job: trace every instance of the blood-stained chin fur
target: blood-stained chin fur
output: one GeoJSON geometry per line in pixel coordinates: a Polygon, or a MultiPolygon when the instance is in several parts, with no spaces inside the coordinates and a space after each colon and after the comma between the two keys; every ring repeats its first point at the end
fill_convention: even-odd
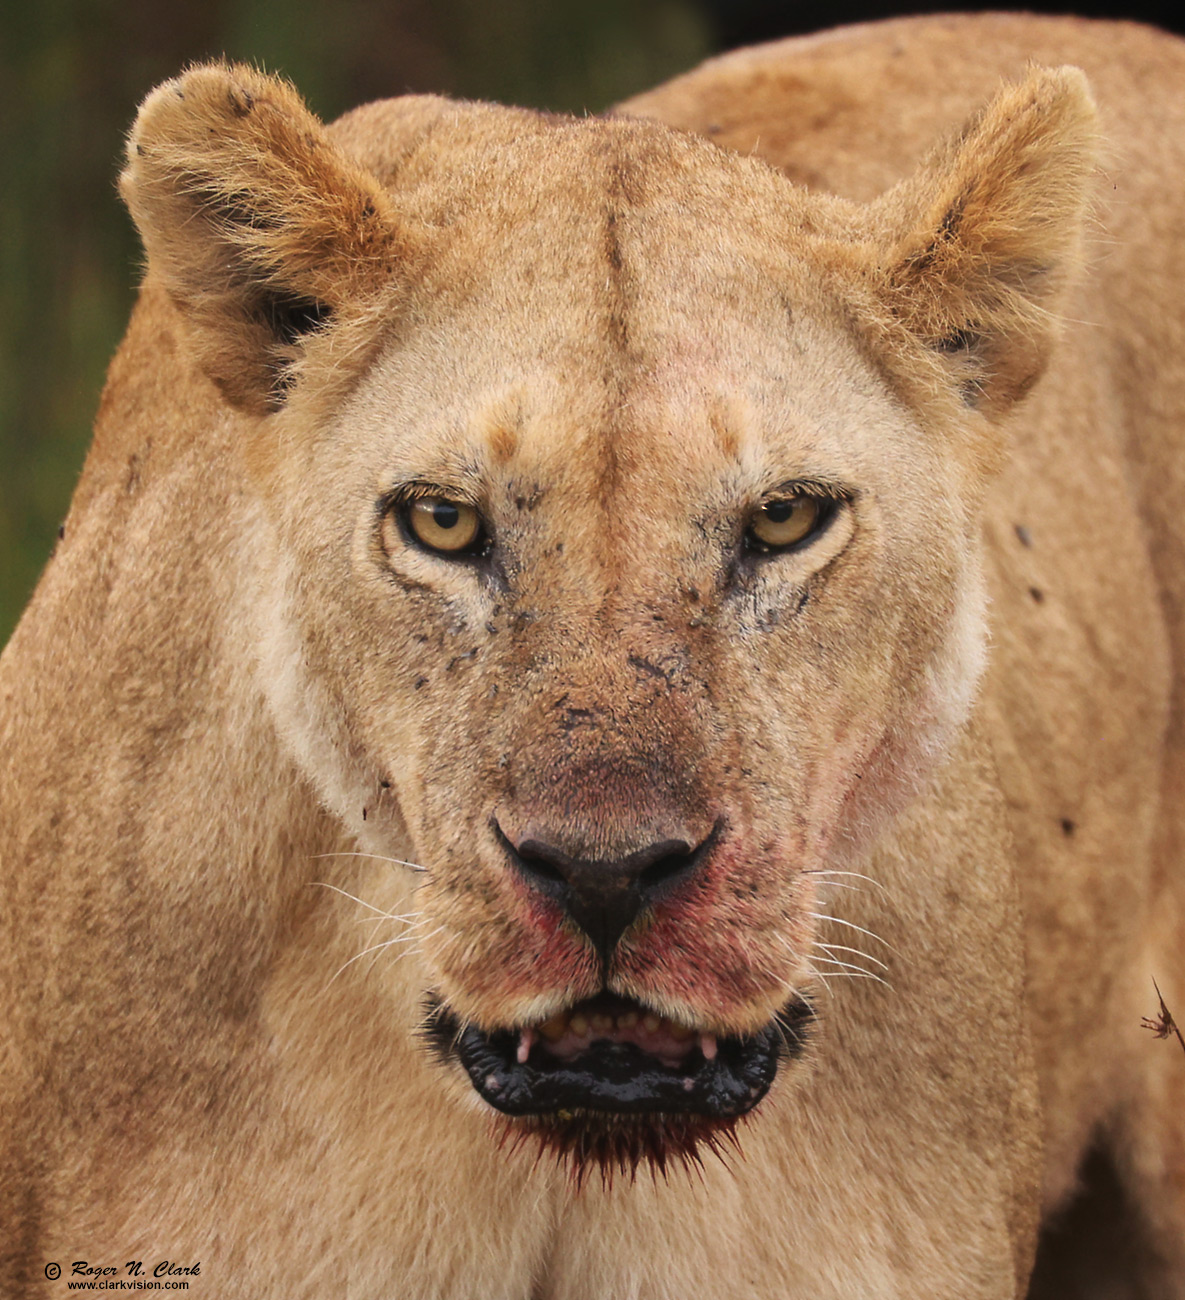
{"type": "Polygon", "coordinates": [[[713,1156],[725,1162],[742,1151],[738,1129],[745,1123],[744,1117],[716,1121],[699,1116],[662,1114],[616,1115],[594,1112],[562,1111],[550,1115],[497,1121],[497,1142],[502,1149],[535,1148],[539,1158],[553,1157],[567,1168],[574,1183],[581,1186],[590,1174],[599,1175],[603,1185],[610,1186],[619,1175],[633,1182],[640,1168],[655,1178],[666,1178],[673,1170],[702,1167],[704,1155],[713,1156]]]}

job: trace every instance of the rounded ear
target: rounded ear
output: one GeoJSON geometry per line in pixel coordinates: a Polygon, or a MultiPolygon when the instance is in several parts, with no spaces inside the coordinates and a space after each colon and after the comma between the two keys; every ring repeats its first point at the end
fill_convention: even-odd
{"type": "Polygon", "coordinates": [[[199,362],[232,404],[261,415],[280,406],[305,337],[384,289],[401,259],[403,240],[386,193],[374,178],[349,160],[288,84],[242,66],[199,65],[156,89],[145,100],[129,136],[126,166],[119,185],[147,250],[149,273],[159,278],[190,323],[199,362]]]}
{"type": "Polygon", "coordinates": [[[871,275],[875,292],[894,317],[942,360],[966,403],[996,418],[1027,392],[1045,368],[1056,333],[1056,312],[1081,260],[1080,246],[1089,186],[1096,161],[1096,118],[1085,76],[1075,67],[1033,71],[1024,83],[1005,89],[954,140],[933,153],[915,174],[869,206],[874,228],[871,275]]]}

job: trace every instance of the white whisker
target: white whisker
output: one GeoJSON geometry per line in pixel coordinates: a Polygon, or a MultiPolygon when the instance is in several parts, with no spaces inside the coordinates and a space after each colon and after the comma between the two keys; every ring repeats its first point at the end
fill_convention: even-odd
{"type": "Polygon", "coordinates": [[[382,943],[369,946],[346,961],[334,974],[326,985],[326,991],[346,969],[357,961],[370,953],[379,951],[398,940],[387,940],[382,943]]]}
{"type": "Polygon", "coordinates": [[[863,951],[843,945],[830,945],[815,941],[815,947],[831,953],[842,951],[866,960],[876,965],[886,972],[890,967],[884,962],[863,951]]]}
{"type": "Polygon", "coordinates": [[[822,953],[816,953],[813,961],[824,962],[829,966],[838,966],[840,970],[855,971],[862,975],[867,975],[869,979],[880,979],[883,985],[885,981],[874,971],[865,970],[863,966],[859,966],[854,962],[844,962],[837,957],[829,957],[822,953]]]}
{"type": "Polygon", "coordinates": [[[327,882],[315,881],[314,885],[329,889],[379,914],[382,919],[387,919],[413,921],[414,917],[404,917],[393,914],[365,901],[337,886],[327,882]]]}
{"type": "Polygon", "coordinates": [[[406,943],[419,943],[431,938],[442,931],[444,927],[442,926],[425,936],[407,935],[393,937],[380,943],[369,946],[346,961],[334,974],[328,982],[323,991],[327,990],[338,977],[350,966],[363,957],[371,953],[377,953],[382,950],[406,943]]]}
{"type": "Polygon", "coordinates": [[[806,970],[808,978],[822,985],[823,988],[828,997],[835,998],[835,991],[831,986],[829,982],[829,977],[808,964],[806,970]]]}
{"type": "Polygon", "coordinates": [[[804,870],[801,874],[819,876],[828,879],[841,876],[857,879],[867,883],[887,894],[887,889],[882,883],[867,875],[852,871],[826,868],[804,870]]]}
{"type": "Polygon", "coordinates": [[[814,960],[839,967],[837,972],[828,972],[833,974],[850,973],[863,977],[869,978],[890,987],[882,977],[858,965],[822,955],[816,954],[814,960]]]}
{"type": "Polygon", "coordinates": [[[410,926],[422,924],[424,920],[423,916],[411,915],[404,915],[383,912],[377,918],[365,916],[354,918],[354,924],[371,924],[377,926],[387,920],[404,923],[410,926]]]}
{"type": "Polygon", "coordinates": [[[833,992],[830,988],[828,981],[832,979],[873,979],[890,989],[893,987],[876,975],[865,972],[849,971],[845,970],[831,971],[826,974],[808,965],[807,969],[809,976],[822,982],[829,992],[833,992]]]}
{"type": "MultiPolygon", "coordinates": [[[[855,964],[826,955],[818,951],[823,946],[817,942],[812,945],[811,959],[806,959],[804,955],[798,954],[787,940],[779,938],[779,942],[804,963],[808,974],[811,978],[821,980],[826,988],[828,978],[872,979],[890,989],[894,987],[879,975],[855,964]],[[815,962],[822,962],[839,968],[825,974],[816,967],[815,962]]],[[[860,951],[856,955],[874,960],[860,951]]]]}
{"type": "Polygon", "coordinates": [[[885,940],[871,931],[847,920],[829,915],[809,911],[808,915],[820,921],[830,922],[850,928],[861,933],[886,947],[890,951],[896,953],[895,949],[885,940]]]}
{"type": "Polygon", "coordinates": [[[351,851],[341,851],[312,855],[313,859],[345,857],[352,857],[363,858],[404,867],[418,873],[427,873],[429,868],[407,861],[370,853],[351,851]]]}

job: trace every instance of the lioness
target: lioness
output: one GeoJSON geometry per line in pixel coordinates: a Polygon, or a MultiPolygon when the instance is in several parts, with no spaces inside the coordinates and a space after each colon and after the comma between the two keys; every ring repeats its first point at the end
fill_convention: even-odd
{"type": "Polygon", "coordinates": [[[57,1297],[78,1268],[178,1277],[204,1297],[833,1300],[1185,1295],[1185,1059],[1139,1029],[1155,993],[1182,1011],[1185,621],[1185,185],[1185,56],[1175,40],[1133,26],[989,16],[891,22],[729,55],[600,119],[577,120],[427,97],[372,104],[323,129],[288,86],[242,67],[200,66],[150,95],[131,133],[122,189],[147,247],[148,270],[61,543],[0,667],[3,926],[4,1295],[57,1297]]]}

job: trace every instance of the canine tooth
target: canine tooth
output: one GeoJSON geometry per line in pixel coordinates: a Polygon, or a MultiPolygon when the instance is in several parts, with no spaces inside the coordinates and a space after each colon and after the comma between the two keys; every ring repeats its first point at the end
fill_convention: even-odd
{"type": "Polygon", "coordinates": [[[562,1037],[568,1027],[568,1017],[566,1012],[558,1012],[548,1020],[538,1027],[539,1034],[550,1042],[556,1042],[562,1037]]]}
{"type": "Polygon", "coordinates": [[[647,1013],[643,1018],[643,1027],[651,1034],[657,1033],[662,1023],[661,1019],[656,1015],[652,1013],[647,1013]]]}
{"type": "Polygon", "coordinates": [[[715,1035],[710,1033],[702,1033],[700,1036],[700,1047],[703,1055],[706,1061],[711,1061],[715,1059],[717,1055],[717,1040],[715,1035]]]}
{"type": "Polygon", "coordinates": [[[531,1028],[525,1028],[521,1032],[516,1054],[518,1064],[524,1064],[528,1059],[531,1048],[536,1038],[536,1031],[531,1028]]]}
{"type": "Polygon", "coordinates": [[[589,1023],[587,1017],[582,1013],[577,1013],[571,1017],[569,1027],[574,1034],[579,1037],[584,1037],[588,1036],[589,1030],[589,1023]]]}

